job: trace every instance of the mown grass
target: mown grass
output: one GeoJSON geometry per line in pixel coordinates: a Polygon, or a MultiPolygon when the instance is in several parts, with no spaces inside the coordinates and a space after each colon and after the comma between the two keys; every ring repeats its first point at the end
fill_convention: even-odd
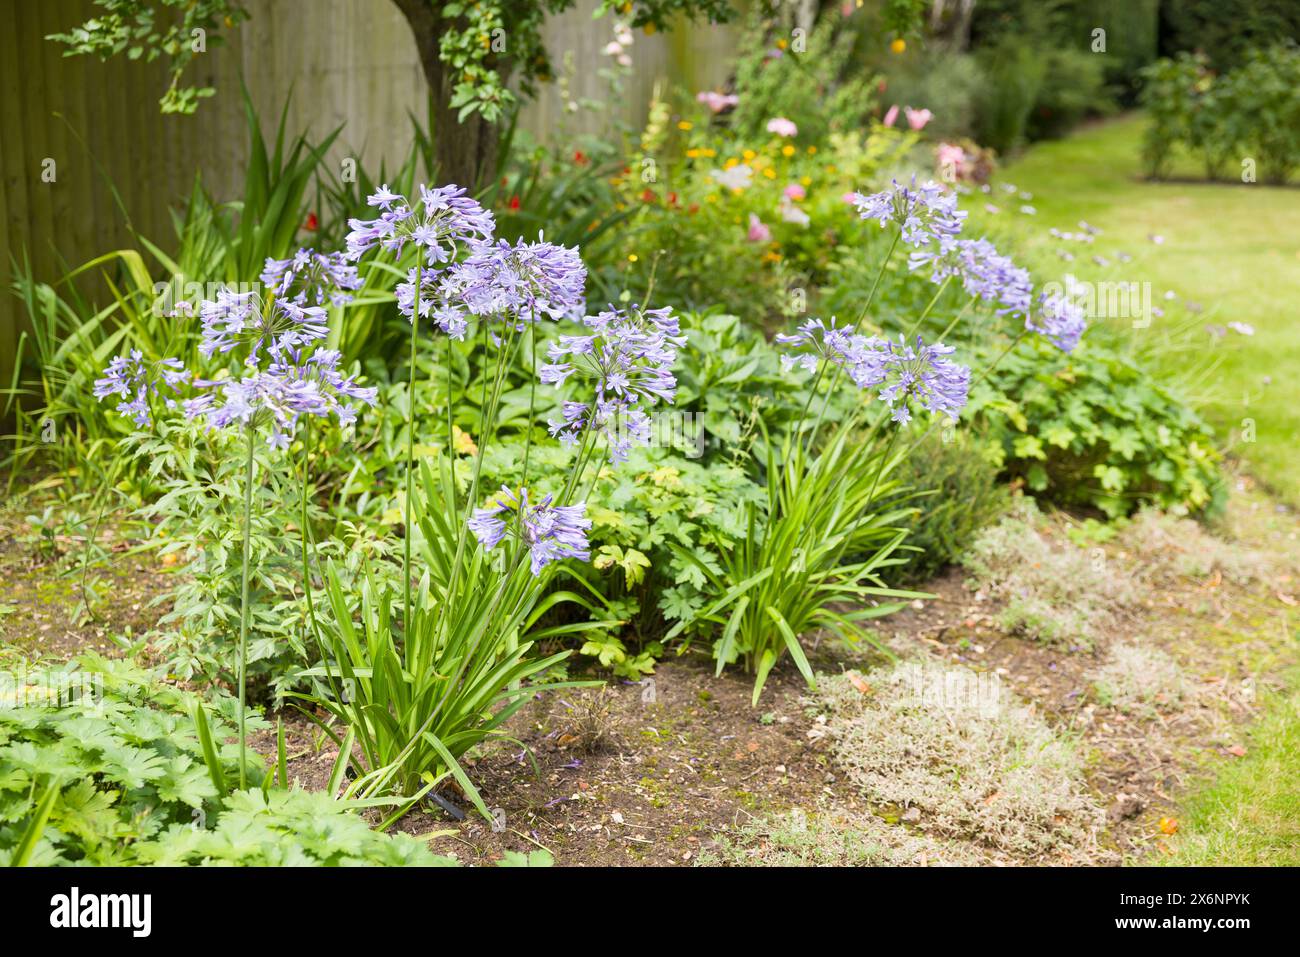
{"type": "Polygon", "coordinates": [[[1174,866],[1300,866],[1300,717],[1300,674],[1294,674],[1288,692],[1270,699],[1265,717],[1249,734],[1246,756],[1223,768],[1212,785],[1196,794],[1184,806],[1178,836],[1171,841],[1172,854],[1162,862],[1174,866]]]}
{"type": "MultiPolygon", "coordinates": [[[[1156,304],[1167,308],[1168,318],[1156,321],[1153,333],[1182,313],[1182,306],[1162,300],[1166,289],[1204,306],[1203,325],[1223,326],[1232,321],[1248,323],[1257,331],[1252,338],[1230,333],[1218,340],[1198,329],[1193,352],[1166,356],[1172,370],[1213,357],[1222,361],[1196,388],[1207,401],[1204,411],[1219,430],[1218,439],[1246,464],[1247,469],[1292,504],[1300,505],[1300,478],[1294,446],[1300,429],[1300,331],[1294,300],[1300,283],[1300,188],[1278,188],[1261,184],[1143,181],[1140,152],[1145,120],[1139,114],[1087,128],[1063,140],[1040,144],[1003,170],[998,178],[1031,193],[1037,216],[1018,214],[1020,202],[996,190],[990,199],[1004,208],[1000,215],[986,217],[979,208],[972,216],[995,230],[1013,229],[1040,281],[1062,281],[1067,271],[1084,280],[1150,281],[1156,304]],[[1093,245],[1061,244],[1048,235],[1048,228],[1076,231],[1081,219],[1104,230],[1093,245]],[[1240,441],[1245,419],[1254,419],[1257,442],[1240,441]],[[1067,264],[1056,256],[1056,249],[1068,248],[1077,258],[1067,264]],[[1103,268],[1090,262],[1093,254],[1104,255],[1112,264],[1103,268]],[[1133,259],[1121,265],[1115,258],[1116,251],[1127,252],[1133,259]],[[1159,246],[1150,240],[1153,234],[1165,238],[1159,246]]],[[[1201,174],[1197,164],[1185,157],[1174,167],[1174,177],[1196,178],[1201,174]]],[[[1131,336],[1148,335],[1146,330],[1131,329],[1131,336]]]]}

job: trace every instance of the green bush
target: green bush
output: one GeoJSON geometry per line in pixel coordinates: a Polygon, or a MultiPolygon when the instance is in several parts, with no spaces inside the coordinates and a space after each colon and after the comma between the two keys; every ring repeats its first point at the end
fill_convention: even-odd
{"type": "MultiPolygon", "coordinates": [[[[233,863],[248,865],[333,864],[428,864],[453,862],[434,856],[418,840],[375,833],[345,805],[327,795],[275,789],[257,761],[251,761],[254,781],[262,777],[263,790],[228,791],[226,784],[238,776],[239,745],[231,742],[237,702],[224,694],[205,707],[197,696],[160,682],[154,676],[132,664],[85,656],[72,665],[35,670],[11,659],[0,710],[0,861],[38,866],[233,863]]],[[[267,726],[255,717],[247,723],[251,731],[267,726]]]]}
{"type": "Polygon", "coordinates": [[[978,141],[1004,154],[1016,149],[1024,142],[1030,115],[1038,99],[1047,70],[1047,62],[1039,52],[1021,42],[1007,40],[981,53],[986,82],[980,93],[976,106],[978,141]]]}
{"type": "Polygon", "coordinates": [[[1026,134],[1031,141],[1063,135],[1088,116],[1109,113],[1113,108],[1113,101],[1106,85],[1105,58],[1080,48],[1061,47],[1044,51],[1044,75],[1027,123],[1026,134]]]}
{"type": "Polygon", "coordinates": [[[1143,370],[1096,340],[1086,339],[1068,356],[1038,341],[1023,342],[999,364],[988,380],[972,391],[971,411],[988,424],[1005,472],[1024,481],[1030,490],[1060,503],[1098,507],[1110,516],[1124,515],[1144,503],[1193,512],[1217,507],[1224,493],[1217,466],[1219,457],[1207,425],[1182,401],[1156,382],[1143,370]]]}
{"type": "Polygon", "coordinates": [[[894,477],[912,495],[925,496],[915,501],[922,508],[910,524],[905,549],[899,553],[906,561],[893,573],[904,580],[923,580],[958,560],[981,530],[996,521],[1010,504],[1010,491],[1000,482],[999,469],[993,460],[989,446],[964,431],[946,430],[927,435],[900,463],[894,477]]]}
{"type": "Polygon", "coordinates": [[[1167,175],[1178,147],[1202,159],[1207,179],[1221,178],[1232,163],[1242,163],[1241,176],[1246,179],[1246,161],[1253,161],[1257,175],[1277,185],[1285,182],[1296,166],[1300,145],[1300,47],[1288,42],[1252,52],[1241,66],[1222,76],[1211,72],[1205,55],[1180,53],[1177,58],[1158,61],[1143,71],[1144,85],[1141,100],[1151,119],[1142,152],[1148,175],[1158,179],[1167,175]]]}

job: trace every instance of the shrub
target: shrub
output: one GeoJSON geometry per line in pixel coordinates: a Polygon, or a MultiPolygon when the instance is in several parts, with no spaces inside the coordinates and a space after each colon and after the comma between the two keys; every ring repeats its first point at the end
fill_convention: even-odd
{"type": "Polygon", "coordinates": [[[1248,182],[1246,161],[1253,160],[1258,174],[1277,185],[1285,182],[1296,165],[1296,155],[1300,148],[1300,49],[1293,41],[1253,51],[1239,67],[1221,76],[1210,71],[1205,55],[1180,53],[1176,59],[1158,61],[1144,70],[1142,100],[1151,118],[1143,149],[1148,175],[1158,178],[1167,175],[1177,146],[1181,146],[1202,158],[1208,179],[1220,178],[1230,160],[1242,162],[1241,178],[1248,182]]]}
{"type": "Polygon", "coordinates": [[[916,518],[903,522],[909,531],[905,548],[899,555],[904,560],[895,573],[907,580],[924,580],[960,559],[980,531],[997,520],[1010,507],[1011,493],[999,480],[999,469],[990,459],[988,446],[965,432],[945,431],[926,437],[899,465],[894,477],[901,488],[906,489],[917,510],[916,518]]]}
{"type": "Polygon", "coordinates": [[[941,841],[913,831],[904,825],[891,824],[872,814],[853,815],[843,811],[828,812],[806,815],[798,810],[788,814],[750,821],[733,832],[724,832],[697,858],[696,866],[791,867],[972,866],[989,863],[988,856],[962,843],[941,841]]]}
{"type": "Polygon", "coordinates": [[[1068,356],[1038,342],[1019,345],[974,393],[972,407],[989,426],[988,437],[1000,447],[1002,468],[1038,494],[1062,504],[1093,506],[1112,516],[1124,515],[1146,502],[1168,509],[1202,511],[1219,507],[1225,492],[1218,470],[1219,457],[1207,426],[1186,404],[1104,343],[1090,338],[1068,356]]]}
{"type": "Polygon", "coordinates": [[[1004,154],[1010,153],[1024,142],[1030,114],[1039,97],[1048,63],[1036,49],[1012,40],[1005,40],[982,53],[982,65],[986,80],[979,93],[976,105],[977,127],[977,141],[1004,154]]]}
{"type": "MultiPolygon", "coordinates": [[[[329,796],[273,787],[258,761],[249,766],[255,786],[261,778],[262,790],[230,790],[228,784],[240,775],[240,748],[229,740],[237,719],[237,701],[221,694],[209,705],[129,663],[84,656],[71,666],[16,669],[22,680],[4,689],[7,699],[0,710],[0,859],[12,864],[55,865],[207,864],[216,862],[268,866],[315,864],[430,864],[454,862],[431,854],[419,840],[374,834],[350,806],[329,796]]],[[[247,726],[255,731],[266,725],[254,717],[247,726]]]]}

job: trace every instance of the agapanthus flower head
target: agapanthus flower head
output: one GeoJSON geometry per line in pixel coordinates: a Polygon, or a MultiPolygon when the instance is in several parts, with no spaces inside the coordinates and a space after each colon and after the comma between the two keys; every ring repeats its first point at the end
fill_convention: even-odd
{"type": "Polygon", "coordinates": [[[473,315],[511,315],[524,322],[542,318],[559,319],[581,315],[585,305],[586,269],[576,249],[548,243],[540,234],[537,242],[520,240],[513,244],[503,240],[476,248],[466,261],[455,267],[456,279],[461,288],[461,299],[473,315]]]}
{"type": "Polygon", "coordinates": [[[1082,307],[1064,294],[1045,291],[1038,296],[1036,311],[1028,312],[1025,323],[1026,328],[1043,335],[1064,352],[1069,353],[1076,347],[1086,327],[1086,314],[1082,307]]]}
{"type": "Polygon", "coordinates": [[[337,306],[351,301],[351,292],[361,287],[362,283],[356,267],[350,263],[342,253],[320,253],[308,248],[301,248],[291,257],[283,260],[267,259],[260,278],[277,299],[284,299],[303,305],[324,306],[327,302],[337,306]]]}
{"type": "Polygon", "coordinates": [[[359,386],[353,378],[338,371],[340,354],[333,350],[317,350],[303,362],[295,364],[277,362],[241,378],[198,381],[194,384],[202,391],[200,395],[184,402],[184,413],[191,418],[202,418],[210,427],[219,429],[235,425],[256,428],[269,425],[268,444],[281,450],[289,446],[300,418],[304,416],[333,417],[344,427],[356,419],[356,404],[374,405],[378,390],[359,386]]]}
{"type": "Polygon", "coordinates": [[[911,401],[935,415],[942,414],[956,420],[967,401],[970,379],[970,369],[946,358],[956,350],[941,343],[926,345],[919,335],[912,346],[900,334],[899,341],[883,340],[884,352],[880,368],[881,374],[879,397],[891,407],[893,420],[901,424],[911,421],[911,401]]]}
{"type": "Polygon", "coordinates": [[[485,550],[491,550],[507,537],[515,537],[529,550],[531,574],[538,576],[549,563],[567,558],[575,558],[585,561],[590,557],[587,534],[593,523],[586,516],[585,502],[563,507],[553,504],[553,496],[547,494],[536,504],[530,504],[528,488],[521,488],[517,493],[504,486],[488,508],[476,509],[467,524],[485,550]]]}
{"type": "Polygon", "coordinates": [[[408,242],[422,248],[422,264],[436,265],[454,260],[460,251],[491,240],[496,226],[492,214],[467,194],[464,188],[453,185],[431,188],[421,184],[417,201],[413,203],[403,196],[393,192],[385,185],[368,198],[368,204],[381,210],[380,216],[371,220],[353,219],[349,221],[346,258],[355,262],[376,245],[399,257],[408,242]]]}
{"type": "Polygon", "coordinates": [[[635,444],[648,444],[650,437],[649,417],[644,407],[674,400],[677,382],[672,370],[681,343],[680,323],[669,307],[647,310],[635,305],[625,309],[613,307],[584,320],[590,331],[583,335],[562,336],[548,348],[549,362],[539,369],[540,381],[560,387],[570,376],[590,384],[594,396],[590,402],[565,402],[562,419],[550,421],[551,433],[567,444],[576,442],[588,428],[604,434],[609,441],[611,463],[622,464],[635,444]]]}
{"type": "Polygon", "coordinates": [[[1026,314],[1031,307],[1033,283],[1029,272],[998,252],[992,243],[984,239],[969,240],[943,236],[938,241],[914,251],[909,258],[910,269],[930,267],[930,280],[937,283],[951,277],[959,277],[968,293],[997,305],[998,314],[1026,314]]]}
{"type": "Polygon", "coordinates": [[[814,318],[802,323],[795,334],[778,334],[773,338],[776,344],[798,350],[784,352],[780,357],[783,368],[788,371],[797,367],[811,373],[816,372],[819,362],[826,361],[851,371],[853,367],[864,360],[876,341],[872,338],[856,334],[850,326],[836,326],[833,318],[828,326],[823,320],[814,318]]]}
{"type": "Polygon", "coordinates": [[[305,344],[328,337],[328,315],[324,307],[286,298],[265,297],[254,291],[239,291],[222,287],[214,299],[200,303],[199,312],[202,326],[199,350],[204,359],[219,353],[228,353],[240,346],[248,347],[247,364],[254,366],[264,353],[275,359],[297,354],[305,344]]]}
{"type": "Polygon", "coordinates": [[[966,212],[957,208],[957,195],[932,180],[918,186],[914,176],[910,186],[902,186],[895,180],[889,188],[871,195],[855,194],[853,201],[863,219],[875,219],[883,227],[890,223],[898,224],[903,241],[915,247],[922,247],[945,236],[952,237],[960,233],[966,212]]]}
{"type": "Polygon", "coordinates": [[[133,349],[129,354],[113,358],[105,369],[104,375],[93,383],[93,394],[101,401],[110,396],[119,396],[117,411],[132,418],[136,425],[142,428],[148,426],[152,420],[150,398],[160,393],[160,389],[166,389],[165,400],[169,405],[175,405],[175,400],[171,394],[190,376],[179,359],[167,358],[151,362],[145,359],[141,350],[133,349]]]}

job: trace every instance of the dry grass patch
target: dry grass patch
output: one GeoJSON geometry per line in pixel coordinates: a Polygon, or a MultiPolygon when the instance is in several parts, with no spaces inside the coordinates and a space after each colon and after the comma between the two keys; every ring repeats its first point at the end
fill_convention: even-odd
{"type": "Polygon", "coordinates": [[[1081,757],[1038,716],[990,676],[936,663],[898,665],[863,678],[848,675],[820,678],[818,703],[824,711],[825,734],[831,738],[833,758],[869,803],[901,810],[901,819],[937,836],[969,839],[983,846],[1024,858],[1080,863],[1092,857],[1105,816],[1086,791],[1081,757]]]}
{"type": "Polygon", "coordinates": [[[1106,662],[1093,673],[1093,684],[1101,704],[1130,712],[1148,712],[1176,707],[1182,702],[1188,691],[1182,670],[1175,659],[1161,649],[1128,642],[1116,642],[1108,650],[1106,662]]]}
{"type": "Polygon", "coordinates": [[[1059,537],[1048,536],[1043,517],[1032,499],[1021,497],[1010,514],[980,534],[962,561],[981,590],[1005,603],[999,622],[1007,631],[1063,646],[1091,649],[1105,632],[1105,625],[1117,611],[1139,600],[1139,591],[1128,576],[1098,549],[1088,550],[1059,537]]]}

